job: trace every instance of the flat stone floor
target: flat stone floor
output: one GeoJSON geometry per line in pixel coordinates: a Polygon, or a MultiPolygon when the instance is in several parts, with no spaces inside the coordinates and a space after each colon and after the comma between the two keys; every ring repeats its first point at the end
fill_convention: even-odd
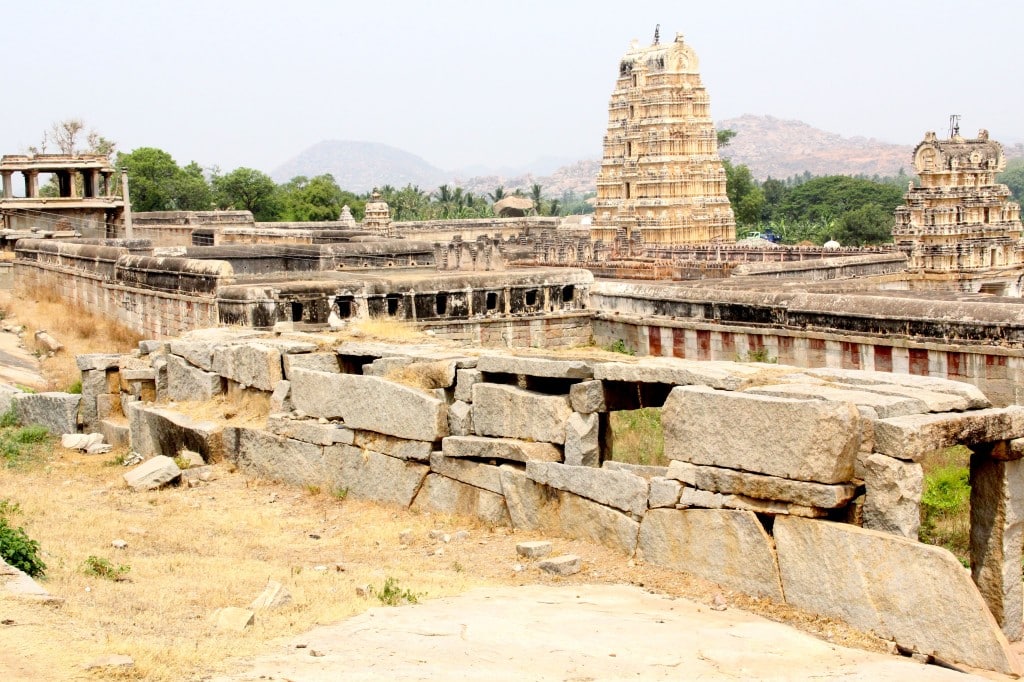
{"type": "Polygon", "coordinates": [[[459,596],[400,607],[378,607],[339,623],[314,629],[271,653],[245,663],[240,672],[214,679],[223,682],[257,679],[298,682],[373,680],[560,680],[804,680],[966,682],[985,679],[905,658],[878,654],[833,645],[786,626],[732,608],[720,612],[688,600],[650,594],[637,587],[592,585],[560,587],[536,586],[478,589],[459,596]]]}

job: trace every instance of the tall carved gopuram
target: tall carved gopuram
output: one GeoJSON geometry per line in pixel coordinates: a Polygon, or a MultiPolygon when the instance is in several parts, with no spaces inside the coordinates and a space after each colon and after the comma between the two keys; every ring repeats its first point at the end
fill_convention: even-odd
{"type": "Polygon", "coordinates": [[[960,137],[957,127],[952,127],[950,140],[939,140],[934,132],[927,132],[925,138],[914,150],[913,161],[921,183],[919,187],[911,187],[905,195],[905,205],[896,208],[893,235],[897,245],[909,255],[909,267],[912,271],[938,273],[965,273],[1020,267],[1024,261],[1024,246],[1019,205],[1010,199],[1011,193],[1007,186],[996,181],[996,175],[1006,167],[1002,146],[982,130],[974,140],[960,137]]]}
{"type": "Polygon", "coordinates": [[[591,238],[615,245],[617,250],[637,250],[646,244],[660,246],[735,241],[735,220],[726,192],[726,176],[718,152],[716,131],[710,113],[708,95],[700,79],[698,57],[678,33],[672,43],[661,44],[656,33],[654,44],[641,48],[635,41],[619,63],[619,75],[610,101],[608,130],[605,137],[602,165],[597,182],[597,200],[591,238]]]}

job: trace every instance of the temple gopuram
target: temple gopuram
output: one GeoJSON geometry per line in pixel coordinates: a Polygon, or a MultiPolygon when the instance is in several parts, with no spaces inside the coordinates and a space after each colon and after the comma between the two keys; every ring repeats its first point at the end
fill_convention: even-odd
{"type": "Polygon", "coordinates": [[[735,242],[735,220],[726,192],[726,175],[718,153],[717,138],[709,107],[709,97],[700,79],[698,58],[679,33],[671,44],[661,44],[656,30],[654,44],[641,48],[635,41],[620,62],[618,79],[610,101],[608,130],[605,137],[602,165],[597,182],[597,201],[591,238],[615,245],[619,254],[644,245],[672,245],[735,242]]]}

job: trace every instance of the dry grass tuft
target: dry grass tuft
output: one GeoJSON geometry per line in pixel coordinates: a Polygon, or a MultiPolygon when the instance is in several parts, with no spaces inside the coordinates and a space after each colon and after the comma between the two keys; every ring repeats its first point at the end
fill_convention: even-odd
{"type": "Polygon", "coordinates": [[[80,379],[74,356],[91,353],[125,353],[136,347],[142,336],[116,322],[66,304],[57,291],[51,288],[36,287],[17,294],[9,291],[0,292],[0,308],[6,320],[22,324],[26,330],[24,340],[28,350],[44,356],[43,349],[36,348],[34,336],[37,331],[45,330],[64,345],[64,349],[40,361],[47,385],[39,388],[63,391],[80,379]]]}
{"type": "Polygon", "coordinates": [[[433,341],[432,337],[419,330],[411,323],[384,317],[375,317],[355,320],[342,332],[342,336],[350,336],[358,338],[366,338],[382,341],[433,341]]]}
{"type": "Polygon", "coordinates": [[[415,362],[388,372],[385,378],[404,385],[427,391],[439,388],[445,388],[450,385],[449,370],[450,363],[446,361],[436,361],[432,362],[415,362]]]}
{"type": "Polygon", "coordinates": [[[197,421],[218,421],[230,426],[261,428],[265,425],[269,413],[270,397],[268,393],[255,389],[230,391],[225,395],[219,395],[208,401],[192,401],[175,403],[174,410],[197,421]]]}
{"type": "Polygon", "coordinates": [[[610,412],[610,425],[612,433],[612,460],[643,465],[668,466],[668,460],[664,453],[664,437],[661,419],[661,408],[643,408],[636,410],[610,412]]]}

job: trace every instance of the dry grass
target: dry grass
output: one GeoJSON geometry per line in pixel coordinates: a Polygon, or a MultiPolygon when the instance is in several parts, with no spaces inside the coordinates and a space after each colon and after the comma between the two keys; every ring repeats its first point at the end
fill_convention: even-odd
{"type": "Polygon", "coordinates": [[[269,413],[270,397],[266,392],[255,389],[247,389],[243,391],[233,391],[226,395],[215,396],[212,400],[199,402],[179,402],[174,404],[173,410],[189,417],[196,421],[214,420],[229,426],[256,428],[264,427],[269,413]]]}
{"type": "Polygon", "coordinates": [[[5,321],[25,325],[24,342],[28,350],[40,354],[42,370],[46,380],[45,390],[64,391],[81,378],[75,362],[75,356],[90,353],[124,353],[136,347],[142,336],[118,323],[66,304],[52,288],[34,288],[17,294],[9,291],[0,292],[0,309],[5,321]],[[64,349],[49,357],[35,346],[35,332],[45,330],[64,345],[64,349]]]}
{"type": "MultiPolygon", "coordinates": [[[[121,482],[122,467],[105,465],[110,456],[88,456],[57,449],[45,463],[1,472],[0,498],[19,502],[23,512],[17,520],[41,544],[49,570],[44,586],[67,601],[57,609],[0,598],[4,618],[14,622],[0,629],[0,670],[22,671],[5,680],[82,679],[82,665],[100,655],[123,653],[135,658],[134,669],[94,671],[89,679],[183,680],[196,678],[233,666],[233,658],[257,654],[275,641],[380,605],[375,599],[356,596],[356,586],[370,585],[380,589],[390,577],[402,588],[431,598],[455,594],[481,585],[627,583],[708,602],[721,588],[675,571],[635,563],[617,552],[583,542],[555,539],[556,551],[581,555],[584,571],[571,578],[553,577],[532,567],[515,574],[515,543],[541,537],[440,515],[430,515],[247,478],[217,464],[218,479],[198,488],[178,487],[143,493],[130,493],[121,482]],[[215,631],[208,618],[217,607],[249,605],[269,580],[282,581],[294,599],[289,606],[258,614],[254,626],[242,633],[215,631]],[[81,565],[91,555],[131,568],[122,583],[84,575],[81,565]],[[444,544],[427,537],[433,528],[470,530],[470,539],[444,544]],[[125,550],[113,549],[111,541],[120,538],[129,542],[125,550]],[[402,545],[399,534],[410,529],[412,542],[402,545]]],[[[830,620],[804,614],[784,606],[723,591],[731,604],[830,638],[835,643],[881,651],[883,643],[830,620]]]]}
{"type": "Polygon", "coordinates": [[[379,341],[409,342],[414,341],[435,341],[434,337],[426,334],[418,329],[413,324],[394,319],[382,317],[373,317],[354,320],[341,332],[339,336],[379,341]]]}
{"type": "Polygon", "coordinates": [[[448,370],[450,362],[446,361],[435,361],[433,362],[415,362],[389,371],[386,376],[387,379],[415,388],[427,391],[439,388],[444,388],[450,385],[448,370]]]}
{"type": "Polygon", "coordinates": [[[612,460],[643,465],[668,466],[668,460],[664,453],[664,437],[661,419],[661,408],[642,408],[637,410],[619,411],[611,412],[609,420],[612,433],[612,460]]]}

